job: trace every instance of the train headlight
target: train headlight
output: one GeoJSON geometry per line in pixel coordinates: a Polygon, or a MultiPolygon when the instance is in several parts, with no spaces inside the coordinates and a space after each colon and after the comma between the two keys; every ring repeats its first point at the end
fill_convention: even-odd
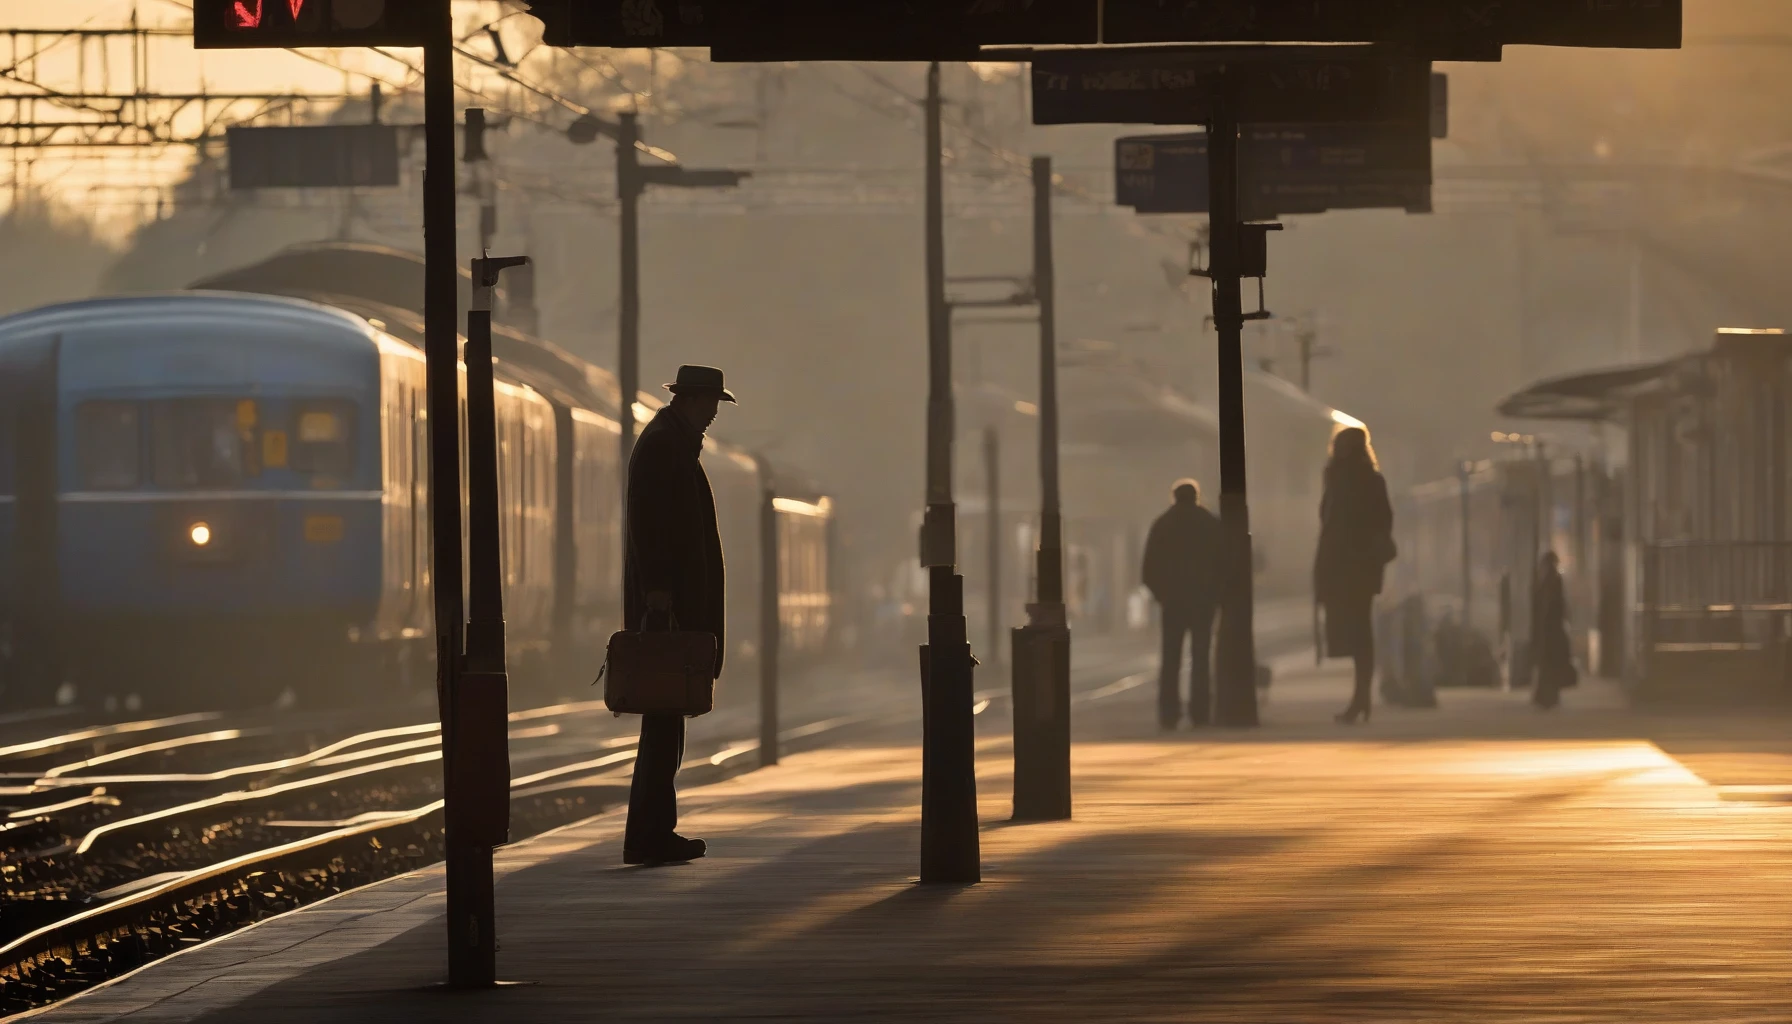
{"type": "Polygon", "coordinates": [[[213,538],[212,528],[206,522],[199,522],[191,525],[188,533],[190,541],[194,546],[203,548],[210,544],[213,538]]]}

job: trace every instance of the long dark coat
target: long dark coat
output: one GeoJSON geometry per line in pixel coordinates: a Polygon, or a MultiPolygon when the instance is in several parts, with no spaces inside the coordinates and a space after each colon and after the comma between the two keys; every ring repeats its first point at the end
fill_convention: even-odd
{"type": "Polygon", "coordinates": [[[716,676],[721,673],[725,643],[725,568],[713,492],[701,464],[702,436],[669,407],[661,409],[641,432],[630,458],[627,501],[624,617],[627,629],[642,629],[649,593],[663,590],[672,596],[673,613],[680,629],[714,633],[717,639],[716,676]]]}
{"type": "Polygon", "coordinates": [[[1148,534],[1143,554],[1142,581],[1159,603],[1169,608],[1193,608],[1217,603],[1220,596],[1220,575],[1223,546],[1220,522],[1210,511],[1194,502],[1175,504],[1155,520],[1148,534]]]}
{"type": "Polygon", "coordinates": [[[1551,692],[1573,684],[1574,671],[1572,650],[1566,627],[1567,614],[1564,582],[1559,570],[1540,571],[1532,592],[1532,662],[1539,686],[1551,692]]]}
{"type": "Polygon", "coordinates": [[[1315,561],[1314,580],[1316,597],[1328,605],[1339,602],[1368,600],[1382,592],[1386,566],[1393,553],[1392,529],[1393,514],[1385,480],[1379,472],[1366,466],[1328,468],[1321,508],[1321,529],[1315,561]]]}
{"type": "Polygon", "coordinates": [[[1392,511],[1384,478],[1370,466],[1328,466],[1321,508],[1321,528],[1314,568],[1315,596],[1326,608],[1326,652],[1333,657],[1372,658],[1374,649],[1372,603],[1383,587],[1385,567],[1393,554],[1392,511]]]}

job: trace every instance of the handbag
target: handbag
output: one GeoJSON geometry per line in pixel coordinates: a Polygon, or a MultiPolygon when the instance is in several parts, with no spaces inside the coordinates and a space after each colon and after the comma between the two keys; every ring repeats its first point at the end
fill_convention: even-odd
{"type": "Polygon", "coordinates": [[[624,630],[614,633],[609,640],[605,662],[597,679],[605,681],[604,702],[614,714],[674,714],[693,718],[714,710],[714,673],[718,643],[714,633],[678,630],[676,618],[668,615],[668,630],[624,630]]]}
{"type": "Polygon", "coordinates": [[[1381,535],[1376,546],[1376,553],[1382,566],[1394,562],[1398,556],[1398,549],[1391,533],[1381,535]]]}

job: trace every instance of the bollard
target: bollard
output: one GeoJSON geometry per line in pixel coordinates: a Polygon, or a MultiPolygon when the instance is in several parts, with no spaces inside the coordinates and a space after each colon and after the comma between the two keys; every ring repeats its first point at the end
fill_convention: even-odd
{"type": "Polygon", "coordinates": [[[970,884],[980,881],[980,856],[975,771],[974,660],[966,636],[962,605],[963,579],[947,567],[932,567],[934,593],[943,599],[929,619],[930,644],[920,647],[924,723],[921,864],[920,880],[925,883],[970,884]]]}
{"type": "Polygon", "coordinates": [[[1013,819],[1019,821],[1065,820],[1071,817],[1070,632],[1066,626],[1036,624],[1012,629],[1012,687],[1014,770],[1013,819]]]}

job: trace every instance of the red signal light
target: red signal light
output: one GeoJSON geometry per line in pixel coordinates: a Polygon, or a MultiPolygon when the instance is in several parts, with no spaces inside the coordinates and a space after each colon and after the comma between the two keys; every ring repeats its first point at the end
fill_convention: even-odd
{"type": "Polygon", "coordinates": [[[422,46],[432,19],[447,0],[192,0],[194,15],[194,45],[199,48],[288,48],[318,46],[422,46]]]}

